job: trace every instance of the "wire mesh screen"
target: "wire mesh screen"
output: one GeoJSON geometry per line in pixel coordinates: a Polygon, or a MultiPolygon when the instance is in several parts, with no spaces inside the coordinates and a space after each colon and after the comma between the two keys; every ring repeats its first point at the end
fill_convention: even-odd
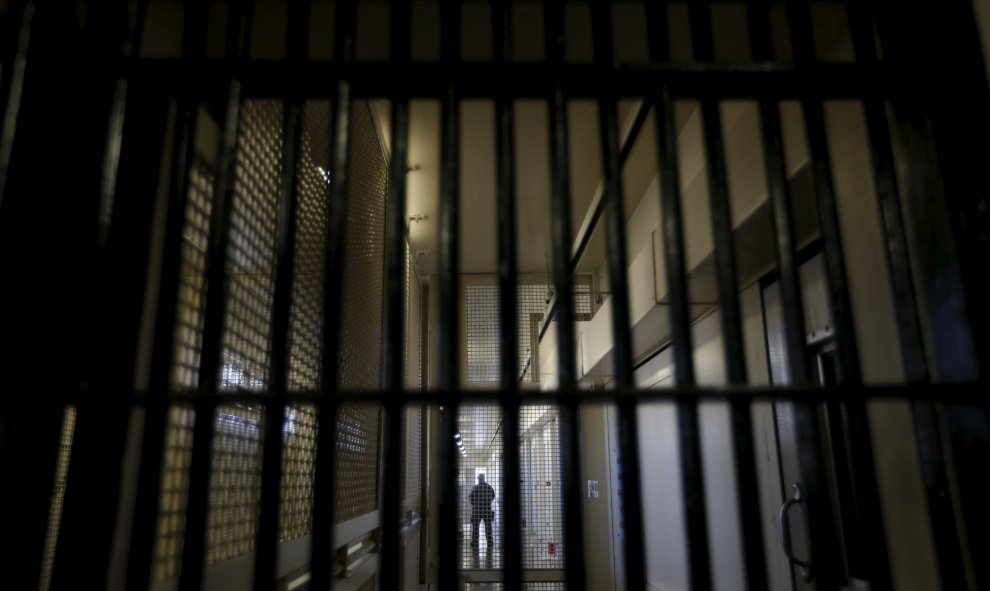
{"type": "Polygon", "coordinates": [[[70,406],[65,409],[56,464],[55,479],[45,543],[45,548],[42,560],[42,568],[41,581],[39,587],[40,591],[48,591],[50,584],[64,497],[76,419],[76,409],[70,406]]]}
{"type": "Polygon", "coordinates": [[[538,376],[534,376],[533,369],[538,361],[539,351],[534,349],[534,341],[531,332],[532,324],[531,319],[533,314],[544,315],[546,311],[551,292],[547,284],[521,284],[517,286],[518,298],[518,315],[517,319],[518,329],[519,375],[519,382],[539,382],[538,376]]]}
{"type": "Polygon", "coordinates": [[[502,560],[500,526],[503,481],[502,466],[502,446],[500,434],[502,418],[500,406],[493,404],[464,404],[458,410],[457,421],[459,432],[457,437],[462,456],[459,467],[460,509],[460,526],[457,533],[461,537],[462,567],[470,569],[485,568],[501,568],[502,560]]]}
{"type": "MultiPolygon", "coordinates": [[[[245,100],[241,111],[233,188],[230,237],[226,263],[227,299],[223,336],[223,372],[219,386],[221,390],[267,388],[271,337],[271,320],[274,291],[275,238],[282,155],[282,102],[272,100],[245,100]]],[[[262,411],[260,407],[236,404],[218,408],[216,418],[207,543],[207,562],[211,564],[253,551],[257,524],[257,504],[260,496],[262,411]]]]}
{"type": "Polygon", "coordinates": [[[467,357],[467,384],[497,383],[499,379],[499,365],[500,351],[498,339],[499,310],[498,305],[498,287],[494,285],[464,285],[466,353],[467,357]]]}
{"type": "MultiPolygon", "coordinates": [[[[387,187],[387,165],[367,102],[355,102],[352,110],[350,156],[349,193],[346,231],[340,361],[340,387],[350,389],[378,389],[381,381],[382,304],[384,293],[384,222],[387,187]]],[[[378,407],[345,405],[339,410],[337,443],[336,520],[338,524],[378,509],[378,458],[380,415],[378,407]]]]}
{"type": "MultiPolygon", "coordinates": [[[[493,284],[470,284],[464,286],[465,310],[465,329],[468,384],[498,383],[499,376],[500,345],[498,339],[499,314],[498,285],[493,284]]],[[[552,289],[544,282],[524,282],[517,285],[518,325],[518,382],[540,382],[533,370],[538,364],[539,352],[534,345],[532,317],[546,314],[552,295],[552,289]]],[[[591,319],[591,284],[588,276],[578,276],[575,280],[574,293],[575,313],[579,319],[591,319]]]]}
{"type": "Polygon", "coordinates": [[[412,591],[419,589],[419,578],[420,544],[419,539],[420,529],[416,528],[407,533],[403,538],[403,546],[400,558],[402,589],[412,591]]]}
{"type": "Polygon", "coordinates": [[[279,540],[284,541],[293,539],[309,534],[312,526],[313,491],[315,468],[316,432],[318,425],[316,407],[312,405],[293,405],[286,408],[284,427],[283,470],[281,496],[281,507],[279,540]]]}
{"type": "Polygon", "coordinates": [[[337,433],[336,512],[336,522],[340,523],[363,515],[378,509],[378,456],[380,429],[380,411],[377,406],[352,404],[341,407],[338,417],[337,433]]]}
{"type": "Polygon", "coordinates": [[[215,417],[215,433],[210,498],[210,511],[207,535],[207,563],[211,564],[252,552],[254,548],[261,480],[261,467],[263,412],[259,407],[242,405],[226,405],[218,408],[215,417]]]}
{"type": "Polygon", "coordinates": [[[220,389],[262,389],[267,386],[273,294],[274,246],[282,153],[282,102],[273,100],[246,100],[242,106],[236,159],[230,235],[226,274],[228,288],[223,340],[223,372],[220,389]]]}
{"type": "MultiPolygon", "coordinates": [[[[325,265],[325,245],[327,218],[326,204],[330,180],[328,149],[329,145],[330,105],[326,100],[305,102],[298,168],[297,190],[298,208],[295,234],[296,250],[289,332],[289,365],[288,386],[291,391],[315,390],[320,386],[321,319],[325,265]]],[[[311,529],[313,482],[315,467],[315,438],[317,423],[315,407],[308,405],[291,405],[286,408],[284,433],[282,497],[280,540],[284,541],[308,534],[311,529]]]]}
{"type": "Polygon", "coordinates": [[[376,389],[380,386],[381,365],[382,306],[384,290],[384,222],[387,187],[387,165],[367,103],[358,101],[353,108],[350,153],[349,197],[347,216],[344,272],[340,374],[340,387],[350,389],[376,389]]]}
{"type": "Polygon", "coordinates": [[[152,577],[155,582],[161,582],[178,576],[180,570],[186,507],[188,498],[189,470],[191,461],[194,412],[190,407],[174,406],[169,409],[167,431],[163,458],[162,481],[152,577]]]}
{"type": "Polygon", "coordinates": [[[559,410],[553,405],[524,405],[520,410],[520,434],[521,504],[523,543],[523,567],[533,569],[555,569],[564,567],[564,534],[562,518],[561,478],[560,465],[559,410]]]}
{"type": "Polygon", "coordinates": [[[307,390],[319,387],[319,370],[321,343],[321,325],[325,268],[325,246],[327,218],[327,200],[330,182],[329,153],[330,104],[326,101],[308,101],[304,108],[302,133],[298,167],[297,192],[298,205],[295,235],[296,249],[290,321],[289,344],[290,364],[288,377],[290,390],[307,390]]]}
{"type": "Polygon", "coordinates": [[[194,388],[198,384],[206,291],[207,246],[209,238],[209,221],[213,205],[213,190],[214,174],[208,163],[201,157],[195,157],[192,162],[188,175],[188,185],[181,253],[174,342],[175,349],[173,365],[172,386],[179,388],[194,388]]]}
{"type": "Polygon", "coordinates": [[[422,455],[423,431],[422,426],[423,414],[421,405],[405,407],[405,435],[404,490],[402,498],[407,500],[419,497],[422,493],[422,455]]]}

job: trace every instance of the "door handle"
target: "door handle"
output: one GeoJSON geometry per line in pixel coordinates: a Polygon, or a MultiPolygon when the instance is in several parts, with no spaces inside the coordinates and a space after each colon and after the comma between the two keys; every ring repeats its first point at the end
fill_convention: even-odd
{"type": "Polygon", "coordinates": [[[779,512],[778,527],[778,541],[785,556],[794,564],[800,567],[800,571],[802,576],[806,582],[810,582],[812,578],[812,565],[811,560],[803,560],[796,557],[792,552],[789,523],[789,509],[795,505],[801,504],[803,500],[800,486],[798,482],[792,483],[793,495],[785,501],[781,507],[779,512]]]}

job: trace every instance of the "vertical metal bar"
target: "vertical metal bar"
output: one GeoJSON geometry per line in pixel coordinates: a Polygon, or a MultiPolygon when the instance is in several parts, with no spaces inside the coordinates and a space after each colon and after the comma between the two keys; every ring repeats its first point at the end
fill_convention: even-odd
{"type": "MultiPolygon", "coordinates": [[[[566,105],[558,74],[551,83],[549,109],[551,174],[551,227],[554,293],[556,304],[558,348],[558,375],[559,389],[572,392],[576,387],[577,375],[573,304],[573,276],[570,271],[571,229],[567,118],[566,105]]],[[[579,493],[581,489],[579,429],[577,401],[561,404],[561,455],[562,500],[564,509],[566,554],[565,571],[568,589],[575,591],[583,591],[587,585],[583,559],[585,546],[579,493]]],[[[565,46],[563,22],[563,2],[559,0],[548,0],[544,5],[546,56],[548,63],[559,70],[563,66],[565,46]]]]}
{"type": "Polygon", "coordinates": [[[283,398],[279,398],[265,402],[263,437],[263,459],[261,480],[260,511],[258,527],[255,533],[255,553],[253,587],[255,591],[275,589],[279,534],[280,496],[282,469],[283,431],[286,406],[283,398]]]}
{"type": "MultiPolygon", "coordinates": [[[[817,96],[805,95],[802,101],[807,133],[810,165],[821,225],[840,363],[839,382],[848,386],[860,384],[861,376],[845,270],[835,196],[832,182],[822,101],[817,96]]],[[[843,564],[826,487],[819,422],[815,406],[807,403],[795,403],[793,412],[800,454],[800,469],[802,481],[802,493],[806,506],[817,585],[827,588],[836,587],[842,582],[843,564]]],[[[813,33],[808,2],[788,3],[787,10],[796,63],[806,69],[814,63],[813,33]]]]}
{"type": "MultiPolygon", "coordinates": [[[[442,98],[440,208],[440,222],[439,301],[440,305],[439,336],[440,383],[442,389],[453,389],[459,387],[458,336],[458,285],[459,259],[458,255],[459,175],[459,99],[454,81],[449,79],[442,98]]],[[[460,5],[454,0],[444,0],[441,13],[442,49],[442,61],[451,68],[460,58],[460,5]]]]}
{"type": "MultiPolygon", "coordinates": [[[[149,583],[160,498],[161,471],[169,406],[166,397],[171,381],[182,243],[188,193],[189,171],[195,149],[195,132],[198,103],[193,88],[184,88],[180,97],[175,125],[176,132],[172,147],[171,168],[158,299],[150,375],[150,388],[142,441],[141,462],[127,571],[127,589],[145,589],[149,583]]],[[[182,59],[190,64],[204,57],[206,43],[207,3],[195,3],[185,14],[182,59]]]]}
{"type": "MultiPolygon", "coordinates": [[[[204,393],[215,393],[222,376],[222,335],[226,304],[225,262],[230,235],[235,165],[241,96],[241,84],[232,71],[228,83],[216,176],[213,193],[215,201],[210,222],[210,238],[207,248],[207,289],[199,383],[199,390],[204,393]]],[[[180,589],[194,591],[202,587],[210,487],[215,401],[196,405],[190,478],[183,547],[182,568],[179,581],[180,589]]],[[[252,1],[240,0],[231,4],[228,20],[226,55],[231,64],[245,56],[252,1]]]]}
{"type": "MultiPolygon", "coordinates": [[[[868,96],[863,100],[875,173],[877,194],[884,230],[888,266],[893,292],[905,377],[910,382],[927,381],[929,376],[910,264],[909,255],[894,167],[894,157],[884,103],[880,97],[868,96]]],[[[879,496],[873,475],[874,467],[871,454],[858,454],[852,457],[855,489],[867,487],[865,499],[871,506],[857,508],[857,518],[868,520],[860,542],[872,580],[877,580],[879,590],[892,588],[890,569],[883,566],[887,563],[887,551],[880,514],[879,496]]],[[[851,2],[848,6],[850,23],[857,62],[873,65],[878,63],[872,20],[864,5],[851,2]]],[[[914,402],[914,418],[919,439],[931,444],[938,443],[938,427],[932,407],[928,402],[914,402]]],[[[941,457],[940,445],[927,450],[919,449],[920,461],[930,463],[921,467],[927,481],[947,482],[941,457]]],[[[933,523],[933,527],[952,536],[938,552],[954,552],[956,557],[940,556],[939,560],[948,566],[959,559],[960,553],[954,519],[946,519],[944,523],[933,523]]],[[[947,488],[943,488],[944,497],[929,496],[929,506],[933,516],[952,515],[947,488]]],[[[866,435],[867,441],[858,441],[853,445],[860,446],[869,442],[864,407],[854,415],[859,421],[859,431],[866,435]]],[[[947,589],[959,586],[950,580],[963,574],[961,569],[955,574],[946,573],[943,566],[943,577],[949,577],[947,589]]]]}
{"type": "MultiPolygon", "coordinates": [[[[502,549],[504,560],[503,589],[517,589],[522,587],[521,493],[518,384],[519,358],[517,262],[516,241],[516,204],[514,155],[515,147],[513,103],[508,93],[499,93],[495,101],[497,173],[498,241],[499,305],[500,315],[499,340],[501,344],[500,373],[502,410],[503,414],[504,494],[501,529],[502,549]]],[[[498,65],[505,65],[512,56],[511,1],[492,3],[493,44],[494,62],[498,65]]]]}
{"type": "Polygon", "coordinates": [[[670,60],[670,45],[668,23],[667,2],[662,0],[644,2],[648,27],[648,49],[650,61],[654,63],[662,63],[670,60]]]}
{"type": "MultiPolygon", "coordinates": [[[[277,574],[282,467],[283,463],[283,429],[286,407],[283,397],[289,388],[289,345],[299,203],[300,154],[301,150],[304,100],[295,89],[290,89],[283,112],[282,142],[283,146],[275,244],[275,269],[273,309],[271,324],[270,389],[278,398],[265,402],[265,409],[259,521],[256,532],[253,587],[255,591],[274,590],[277,574]]],[[[291,65],[305,62],[308,46],[308,25],[311,8],[311,0],[299,0],[288,3],[287,62],[291,65]]]]}
{"type": "MultiPolygon", "coordinates": [[[[836,341],[840,364],[840,383],[857,384],[861,382],[861,373],[845,267],[842,243],[828,152],[822,102],[812,97],[804,97],[802,103],[805,119],[811,169],[821,227],[832,309],[835,325],[836,341]]],[[[788,3],[788,15],[791,26],[791,37],[797,62],[805,65],[814,59],[810,18],[807,5],[803,2],[788,3]]]]}
{"type": "Polygon", "coordinates": [[[459,398],[456,394],[440,397],[441,405],[439,427],[440,485],[439,532],[438,588],[443,591],[459,589],[459,551],[456,533],[460,525],[458,519],[457,464],[459,455],[454,444],[453,434],[457,431],[457,415],[459,403],[459,398]]]}
{"type": "Polygon", "coordinates": [[[752,59],[756,62],[772,61],[773,55],[772,30],[769,11],[769,0],[748,0],[746,4],[747,12],[747,20],[752,59]]]}
{"type": "MultiPolygon", "coordinates": [[[[348,195],[351,99],[349,79],[341,75],[336,82],[333,107],[334,111],[330,139],[330,158],[333,177],[329,189],[328,216],[326,238],[326,266],[323,290],[323,321],[320,382],[322,396],[320,400],[314,490],[313,523],[311,554],[311,586],[314,590],[323,591],[331,588],[333,569],[332,557],[335,546],[333,527],[335,520],[335,467],[336,423],[338,402],[332,395],[338,388],[341,316],[343,299],[343,253],[348,195]]],[[[344,0],[337,3],[334,61],[341,69],[353,60],[356,14],[353,0],[344,0]]]]}
{"type": "MultiPolygon", "coordinates": [[[[4,92],[6,93],[2,118],[0,122],[0,213],[2,213],[7,177],[16,129],[27,64],[27,55],[30,45],[32,27],[35,11],[34,0],[25,0],[20,8],[19,20],[16,28],[17,40],[11,62],[8,67],[10,71],[9,77],[5,75],[6,80],[0,79],[0,83],[5,83],[4,92]]],[[[17,10],[16,5],[12,10],[17,10]]]]}
{"type": "MultiPolygon", "coordinates": [[[[902,357],[905,375],[908,382],[928,381],[929,376],[910,263],[907,240],[894,168],[894,156],[884,103],[880,97],[866,96],[863,101],[875,174],[877,196],[883,225],[888,268],[890,275],[902,357]]],[[[848,8],[856,58],[858,62],[873,65],[878,63],[872,21],[863,3],[849,3],[848,8]]]]}
{"type": "Polygon", "coordinates": [[[205,550],[207,515],[209,507],[209,494],[216,405],[214,398],[204,398],[197,401],[194,406],[195,412],[193,431],[193,450],[190,468],[189,493],[187,505],[179,588],[183,591],[196,591],[202,588],[205,557],[205,550]]]}
{"type": "MultiPolygon", "coordinates": [[[[984,104],[990,95],[973,3],[955,0],[940,4],[937,11],[926,5],[905,6],[871,3],[882,42],[885,63],[900,73],[895,81],[910,83],[921,75],[926,87],[938,90],[918,96],[905,94],[892,103],[900,144],[909,160],[910,181],[901,188],[911,204],[912,223],[930,245],[937,239],[939,247],[918,250],[918,262],[922,275],[934,373],[943,381],[987,381],[990,358],[988,291],[984,275],[990,251],[988,193],[981,163],[986,161],[987,149],[969,138],[983,136],[990,123],[984,104]]],[[[953,487],[958,495],[959,526],[969,555],[961,558],[978,589],[990,586],[990,563],[982,558],[990,554],[990,512],[985,501],[990,491],[984,471],[990,451],[987,405],[944,405],[940,414],[951,449],[943,459],[953,466],[953,487]]],[[[955,556],[949,556],[955,538],[943,526],[952,520],[946,514],[934,528],[939,555],[955,562],[955,556]]],[[[939,494],[938,479],[925,476],[930,493],[939,494]]],[[[950,567],[942,563],[943,578],[950,567]]]]}
{"type": "Polygon", "coordinates": [[[714,51],[711,18],[711,0],[699,0],[688,4],[693,54],[694,61],[709,63],[714,61],[714,51]]]}
{"type": "Polygon", "coordinates": [[[318,420],[316,450],[316,463],[314,479],[313,528],[311,543],[310,565],[311,571],[310,587],[315,590],[324,591],[331,589],[333,570],[333,551],[334,547],[333,532],[335,517],[335,470],[336,466],[335,447],[337,435],[337,414],[339,407],[338,401],[324,391],[318,402],[318,420]]]}
{"type": "MultiPolygon", "coordinates": [[[[86,57],[79,63],[92,87],[78,97],[84,110],[92,110],[94,118],[75,133],[67,130],[67,137],[76,137],[87,145],[76,162],[84,169],[77,187],[86,198],[88,222],[76,220],[77,227],[98,240],[98,247],[90,252],[95,297],[84,305],[90,327],[102,321],[109,325],[91,338],[92,348],[105,354],[86,361],[89,386],[123,403],[99,410],[81,405],[78,410],[66,485],[51,581],[51,589],[74,587],[79,580],[107,581],[119,501],[119,487],[106,488],[106,482],[119,482],[131,407],[126,403],[135,378],[135,349],[141,324],[141,314],[146,278],[140,271],[147,267],[147,228],[154,213],[151,199],[125,199],[116,213],[113,237],[109,240],[109,216],[99,215],[99,231],[90,234],[97,228],[97,205],[113,197],[123,132],[125,80],[117,78],[116,67],[130,56],[121,53],[136,37],[135,22],[126,18],[135,8],[135,0],[117,0],[92,7],[87,16],[80,53],[86,57]]],[[[162,135],[135,136],[130,128],[142,122],[136,121],[129,127],[128,141],[133,152],[155,157],[162,135]]]]}
{"type": "MultiPolygon", "coordinates": [[[[459,103],[458,92],[454,79],[449,79],[446,84],[441,103],[441,154],[439,264],[439,310],[438,327],[439,385],[444,390],[451,393],[460,387],[459,362],[458,284],[459,262],[458,252],[459,188],[459,103]]],[[[440,443],[442,479],[441,485],[440,508],[439,588],[445,591],[451,591],[458,586],[457,543],[454,534],[458,527],[457,453],[454,449],[453,440],[457,417],[457,400],[450,399],[441,418],[440,443]]],[[[441,60],[451,72],[460,58],[461,21],[460,2],[456,0],[444,0],[441,4],[441,60]]]]}
{"type": "MultiPolygon", "coordinates": [[[[615,377],[617,389],[626,390],[633,386],[628,287],[625,221],[619,152],[616,101],[607,84],[603,84],[598,100],[602,151],[606,234],[608,257],[607,261],[611,290],[615,377]]],[[[621,473],[623,494],[624,552],[627,589],[642,589],[646,585],[642,502],[641,498],[638,426],[636,414],[636,398],[623,396],[618,402],[619,443],[623,466],[621,473]]],[[[604,78],[613,64],[611,4],[599,0],[594,3],[594,43],[597,65],[604,78]]]]}
{"type": "MultiPolygon", "coordinates": [[[[681,209],[680,188],[673,106],[667,86],[662,83],[653,99],[656,111],[658,164],[661,188],[662,231],[665,250],[665,268],[669,288],[668,295],[672,339],[674,344],[674,360],[675,382],[680,389],[695,385],[695,379],[685,258],[683,215],[681,209]]],[[[683,481],[682,488],[686,516],[685,529],[689,552],[689,567],[692,589],[706,589],[711,587],[710,562],[708,546],[699,424],[696,399],[689,398],[678,401],[677,410],[681,468],[683,481]]],[[[661,9],[653,9],[648,15],[654,34],[650,40],[651,60],[655,62],[669,59],[669,47],[657,40],[657,31],[666,31],[666,15],[661,9]]]]}
{"type": "MultiPolygon", "coordinates": [[[[391,96],[391,153],[389,191],[387,207],[386,246],[387,260],[385,326],[385,391],[393,393],[386,401],[384,408],[383,443],[384,477],[381,529],[381,556],[379,583],[381,589],[399,589],[402,583],[400,566],[401,542],[399,530],[401,491],[403,401],[400,393],[404,385],[405,319],[403,315],[405,298],[406,258],[405,226],[406,222],[406,172],[408,148],[408,99],[403,96],[391,96]]],[[[392,3],[391,37],[391,60],[393,64],[408,64],[410,37],[410,1],[392,3]]]]}

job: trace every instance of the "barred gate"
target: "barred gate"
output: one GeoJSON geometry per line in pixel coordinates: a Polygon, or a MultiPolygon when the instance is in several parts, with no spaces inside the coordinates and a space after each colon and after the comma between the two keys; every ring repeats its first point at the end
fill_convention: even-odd
{"type": "Polygon", "coordinates": [[[898,517],[881,488],[876,401],[908,402],[937,582],[946,591],[990,586],[990,489],[984,475],[990,450],[985,394],[990,332],[984,271],[990,245],[985,174],[990,95],[971,2],[647,2],[567,1],[219,2],[10,0],[0,4],[0,329],[6,382],[0,408],[0,578],[8,588],[212,588],[222,585],[325,588],[589,588],[587,561],[599,540],[587,539],[582,498],[600,490],[582,477],[584,408],[609,404],[615,440],[612,462],[617,532],[614,584],[643,590],[650,581],[647,482],[656,471],[643,416],[670,420],[688,589],[721,588],[711,532],[720,508],[707,504],[704,403],[717,402],[726,414],[742,562],[739,587],[768,590],[773,576],[755,457],[754,408],[773,403],[784,473],[800,477],[778,523],[793,589],[841,589],[856,579],[878,590],[899,588],[888,521],[898,517]],[[490,347],[482,376],[498,388],[475,391],[461,368],[460,108],[470,98],[494,102],[498,277],[495,343],[519,343],[530,326],[530,361],[519,346],[490,347]],[[515,104],[529,99],[546,105],[552,298],[541,318],[520,303],[517,232],[515,104]],[[457,416],[482,404],[498,416],[500,552],[494,574],[464,582],[470,556],[463,547],[457,416]],[[435,277],[424,292],[406,231],[410,104],[423,98],[440,101],[439,244],[435,277]],[[851,277],[863,256],[875,256],[883,268],[902,380],[875,386],[851,277]],[[836,166],[845,151],[859,149],[829,129],[836,116],[861,124],[871,183],[854,201],[876,216],[880,239],[871,252],[850,251],[836,166]],[[761,211],[739,222],[732,197],[732,145],[723,132],[730,101],[749,101],[766,199],[761,211]],[[583,227],[573,228],[568,106],[581,99],[594,103],[602,183],[583,227]],[[623,171],[639,140],[653,137],[656,224],[647,259],[628,251],[623,171]],[[538,461],[560,478],[550,526],[555,575],[535,574],[521,485],[538,461]],[[680,165],[684,129],[697,133],[712,253],[694,261],[695,211],[680,165]],[[669,336],[644,348],[632,275],[647,266],[658,280],[649,312],[669,336]],[[747,375],[747,307],[757,301],[762,317],[770,384],[747,375]],[[696,371],[695,342],[704,325],[717,333],[724,380],[716,388],[696,371]],[[579,264],[597,230],[603,235],[607,291],[580,281],[579,264]],[[609,338],[588,343],[574,325],[608,316],[609,338]],[[796,121],[807,162],[798,174],[791,169],[789,121],[796,121]],[[809,260],[821,261],[820,301],[809,303],[804,278],[809,260]],[[387,99],[389,138],[381,137],[370,104],[387,99]],[[556,366],[545,367],[538,350],[550,330],[556,341],[556,366]],[[823,21],[841,29],[845,43],[824,44],[823,21]],[[740,239],[763,236],[764,254],[756,257],[740,239]],[[807,337],[827,317],[828,343],[807,337]],[[590,314],[569,295],[591,293],[590,314]],[[529,432],[540,420],[557,423],[542,435],[529,432]],[[637,100],[630,117],[618,117],[628,98],[637,100]],[[607,340],[608,350],[593,358],[587,349],[607,340]],[[803,504],[804,520],[786,510],[803,504]],[[676,387],[652,389],[669,377],[676,387]]]}

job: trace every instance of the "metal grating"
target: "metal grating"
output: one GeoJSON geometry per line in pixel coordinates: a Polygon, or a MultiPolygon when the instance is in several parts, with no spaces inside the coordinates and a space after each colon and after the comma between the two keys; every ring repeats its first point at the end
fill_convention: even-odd
{"type": "Polygon", "coordinates": [[[498,301],[498,287],[494,285],[465,285],[464,290],[466,355],[467,359],[467,384],[482,384],[497,383],[499,378],[499,369],[500,349],[498,339],[498,324],[499,320],[498,301]]]}
{"type": "Polygon", "coordinates": [[[168,580],[178,576],[180,570],[186,507],[188,497],[189,469],[191,461],[194,412],[190,407],[174,406],[169,409],[167,431],[163,457],[161,492],[160,496],[152,578],[156,582],[168,580]]]}
{"type": "MultiPolygon", "coordinates": [[[[273,100],[245,100],[241,108],[231,207],[231,225],[225,272],[227,288],[223,337],[223,370],[219,387],[221,391],[265,389],[268,385],[268,372],[271,347],[271,319],[274,294],[274,255],[278,193],[282,155],[282,102],[273,100]]],[[[261,483],[261,440],[263,412],[260,406],[236,404],[219,407],[216,412],[207,539],[207,563],[211,564],[254,551],[261,483]]]]}
{"type": "Polygon", "coordinates": [[[73,436],[76,419],[76,409],[70,406],[65,409],[64,413],[57,460],[54,485],[45,544],[45,551],[42,561],[42,572],[39,591],[48,591],[50,585],[55,553],[65,494],[65,489],[71,456],[73,436]]]}
{"type": "Polygon", "coordinates": [[[273,298],[274,246],[282,152],[282,102],[273,100],[246,100],[242,106],[236,159],[229,245],[226,263],[227,299],[223,338],[223,374],[219,386],[221,390],[247,389],[260,390],[268,386],[271,320],[273,298]]]}
{"type": "Polygon", "coordinates": [[[545,315],[551,294],[549,286],[545,284],[520,284],[517,289],[518,297],[518,309],[517,322],[518,326],[519,382],[539,382],[539,376],[534,375],[533,369],[538,363],[539,351],[534,349],[534,340],[532,336],[532,314],[545,315]]]}
{"type": "Polygon", "coordinates": [[[502,413],[497,404],[463,404],[458,410],[457,422],[463,451],[459,464],[459,497],[460,503],[458,536],[461,544],[461,568],[472,569],[482,568],[489,569],[502,567],[501,529],[500,522],[502,517],[501,504],[503,496],[502,441],[500,436],[502,413]],[[478,474],[484,474],[488,488],[478,482],[478,474]],[[492,531],[487,531],[490,524],[492,531]]]}
{"type": "MultiPolygon", "coordinates": [[[[381,379],[382,304],[384,295],[384,223],[387,182],[387,166],[367,102],[355,102],[352,109],[349,182],[350,187],[345,233],[340,362],[339,371],[340,387],[348,389],[377,389],[381,379]]],[[[336,521],[340,523],[376,510],[378,506],[380,412],[377,407],[345,405],[339,410],[337,440],[336,521]]]]}
{"type": "Polygon", "coordinates": [[[209,222],[212,211],[214,174],[209,165],[200,155],[192,160],[188,175],[188,185],[181,254],[175,333],[174,338],[175,350],[172,368],[172,386],[178,388],[195,388],[198,383],[202,342],[206,288],[207,245],[209,238],[209,222]]]}
{"type": "Polygon", "coordinates": [[[368,106],[366,102],[355,102],[353,110],[350,150],[349,195],[344,247],[343,308],[341,318],[340,387],[348,389],[377,389],[381,379],[382,312],[384,289],[384,242],[385,202],[387,191],[387,166],[368,106]]]}
{"type": "Polygon", "coordinates": [[[215,417],[215,433],[210,498],[210,510],[207,534],[207,563],[212,564],[254,551],[261,480],[261,464],[263,411],[258,407],[242,405],[225,405],[218,408],[215,417]]]}
{"type": "Polygon", "coordinates": [[[422,406],[412,405],[405,408],[405,434],[404,489],[402,498],[406,500],[418,497],[422,494],[422,463],[423,431],[422,427],[423,413],[422,406]]]}
{"type": "Polygon", "coordinates": [[[336,517],[336,522],[341,523],[377,510],[378,506],[380,415],[378,406],[349,404],[341,407],[338,418],[337,427],[336,517]]]}
{"type": "Polygon", "coordinates": [[[415,529],[404,536],[403,551],[401,555],[402,589],[412,591],[419,589],[420,538],[420,529],[415,529]]]}
{"type": "Polygon", "coordinates": [[[548,405],[523,405],[520,410],[520,446],[522,541],[523,567],[531,569],[559,569],[564,567],[564,539],[560,453],[559,411],[557,407],[548,405]]]}
{"type": "MultiPolygon", "coordinates": [[[[321,315],[325,269],[325,238],[327,221],[326,202],[330,180],[328,148],[329,144],[330,104],[326,101],[307,101],[304,109],[297,191],[298,207],[296,234],[296,249],[289,334],[289,363],[288,386],[290,391],[316,390],[320,385],[321,315]]],[[[300,537],[311,532],[317,419],[316,408],[311,405],[291,405],[286,408],[283,449],[282,501],[279,540],[284,541],[300,537]]]]}
{"type": "Polygon", "coordinates": [[[316,432],[318,426],[316,407],[312,405],[292,405],[286,407],[285,420],[283,430],[284,439],[280,526],[279,541],[288,541],[311,533],[312,521],[313,490],[315,467],[316,432]]]}
{"type": "MultiPolygon", "coordinates": [[[[500,347],[498,341],[499,306],[498,297],[498,286],[494,284],[472,284],[464,286],[465,310],[465,328],[468,384],[498,383],[499,376],[500,347]]],[[[545,316],[552,297],[552,290],[546,283],[526,282],[517,286],[518,361],[519,365],[518,381],[523,382],[539,382],[538,376],[534,376],[533,369],[539,362],[532,357],[539,355],[534,349],[532,319],[534,315],[545,316]]],[[[591,281],[580,275],[575,282],[574,309],[579,318],[591,318],[591,281]]]]}
{"type": "Polygon", "coordinates": [[[325,246],[327,219],[327,197],[331,180],[328,150],[329,143],[330,105],[328,101],[307,101],[304,108],[297,190],[298,208],[295,236],[296,248],[289,335],[289,351],[290,359],[288,386],[291,391],[313,390],[319,386],[323,289],[325,272],[325,246]]]}

